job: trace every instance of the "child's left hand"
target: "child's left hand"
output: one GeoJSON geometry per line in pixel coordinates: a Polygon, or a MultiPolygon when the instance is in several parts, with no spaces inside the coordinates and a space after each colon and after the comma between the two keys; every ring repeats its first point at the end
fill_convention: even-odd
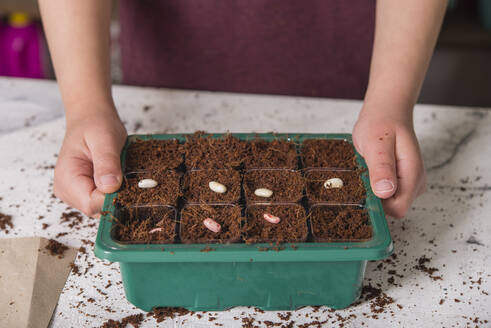
{"type": "Polygon", "coordinates": [[[412,115],[390,114],[386,111],[363,108],[353,130],[353,141],[356,148],[366,161],[369,171],[371,185],[374,192],[379,198],[383,199],[383,206],[386,214],[400,219],[405,216],[412,203],[419,195],[425,191],[425,171],[417,139],[413,128],[412,115]]]}

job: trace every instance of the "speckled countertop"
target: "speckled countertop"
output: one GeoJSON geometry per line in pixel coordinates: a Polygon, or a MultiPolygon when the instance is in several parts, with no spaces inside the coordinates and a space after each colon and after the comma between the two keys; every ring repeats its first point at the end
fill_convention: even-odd
{"type": "MultiPolygon", "coordinates": [[[[276,312],[261,313],[251,308],[235,308],[224,312],[182,316],[159,323],[160,327],[212,327],[222,323],[224,327],[241,327],[243,318],[254,317],[254,325],[267,327],[265,321],[287,323],[295,320],[293,327],[319,319],[325,327],[389,327],[491,327],[491,165],[491,111],[484,109],[418,105],[415,111],[415,124],[428,173],[428,191],[416,201],[405,219],[388,221],[395,244],[395,256],[383,262],[368,263],[364,284],[378,285],[395,301],[376,314],[372,312],[373,301],[365,301],[348,309],[332,312],[326,308],[314,309],[308,307],[292,312],[289,320],[281,321],[276,312]],[[416,268],[422,255],[431,260],[424,265],[438,269],[433,276],[416,268]],[[209,321],[210,316],[217,320],[209,321]]],[[[52,170],[64,133],[62,105],[56,84],[52,82],[0,78],[0,198],[0,211],[13,216],[14,229],[8,234],[0,231],[0,238],[5,238],[35,235],[54,238],[71,246],[87,248],[87,254],[80,253],[76,261],[82,274],[70,274],[51,323],[51,327],[98,327],[109,319],[120,319],[130,314],[141,312],[126,301],[117,264],[111,264],[94,258],[90,242],[95,240],[98,221],[84,217],[79,221],[61,222],[60,217],[68,208],[51,197],[52,170]],[[63,235],[71,222],[76,228],[69,234],[63,235]]],[[[307,98],[245,95],[202,92],[163,90],[116,86],[114,90],[115,101],[129,133],[157,133],[192,132],[196,130],[246,132],[350,132],[361,106],[361,102],[307,98]]],[[[152,317],[143,322],[142,327],[153,327],[157,324],[152,317]]]]}

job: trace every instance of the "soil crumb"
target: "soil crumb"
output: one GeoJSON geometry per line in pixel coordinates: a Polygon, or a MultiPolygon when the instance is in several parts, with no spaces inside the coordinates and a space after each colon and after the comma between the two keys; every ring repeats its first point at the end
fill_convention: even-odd
{"type": "Polygon", "coordinates": [[[49,241],[47,245],[46,244],[45,249],[49,251],[50,255],[54,256],[58,256],[58,258],[63,258],[65,251],[68,250],[68,247],[61,243],[53,239],[49,239],[49,241]]]}

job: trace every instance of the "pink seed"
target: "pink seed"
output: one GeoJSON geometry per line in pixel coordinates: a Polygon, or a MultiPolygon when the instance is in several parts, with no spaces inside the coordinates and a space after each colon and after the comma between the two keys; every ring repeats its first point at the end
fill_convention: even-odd
{"type": "Polygon", "coordinates": [[[263,216],[265,220],[271,223],[276,224],[280,222],[280,218],[271,214],[265,212],[263,216]]]}
{"type": "Polygon", "coordinates": [[[205,218],[207,219],[203,220],[203,224],[207,227],[206,228],[213,232],[218,233],[220,232],[221,228],[220,224],[215,221],[214,220],[210,218],[205,218]]]}
{"type": "Polygon", "coordinates": [[[149,231],[150,234],[157,232],[159,232],[163,230],[163,228],[155,228],[149,231]]]}

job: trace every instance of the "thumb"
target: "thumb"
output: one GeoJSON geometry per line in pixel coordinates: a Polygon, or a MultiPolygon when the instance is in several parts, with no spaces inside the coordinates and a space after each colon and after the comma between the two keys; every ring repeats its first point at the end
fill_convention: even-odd
{"type": "Polygon", "coordinates": [[[386,134],[383,136],[377,137],[374,142],[367,140],[365,142],[363,155],[366,161],[369,170],[370,182],[373,191],[377,197],[384,199],[392,197],[395,193],[397,189],[396,160],[395,162],[395,136],[386,134]],[[368,148],[366,142],[371,142],[368,148]]]}
{"type": "Polygon", "coordinates": [[[110,137],[102,137],[98,136],[91,144],[88,144],[91,154],[93,164],[94,176],[94,181],[97,189],[104,193],[111,193],[118,190],[122,181],[122,173],[120,161],[120,152],[122,148],[114,138],[110,137]]]}

